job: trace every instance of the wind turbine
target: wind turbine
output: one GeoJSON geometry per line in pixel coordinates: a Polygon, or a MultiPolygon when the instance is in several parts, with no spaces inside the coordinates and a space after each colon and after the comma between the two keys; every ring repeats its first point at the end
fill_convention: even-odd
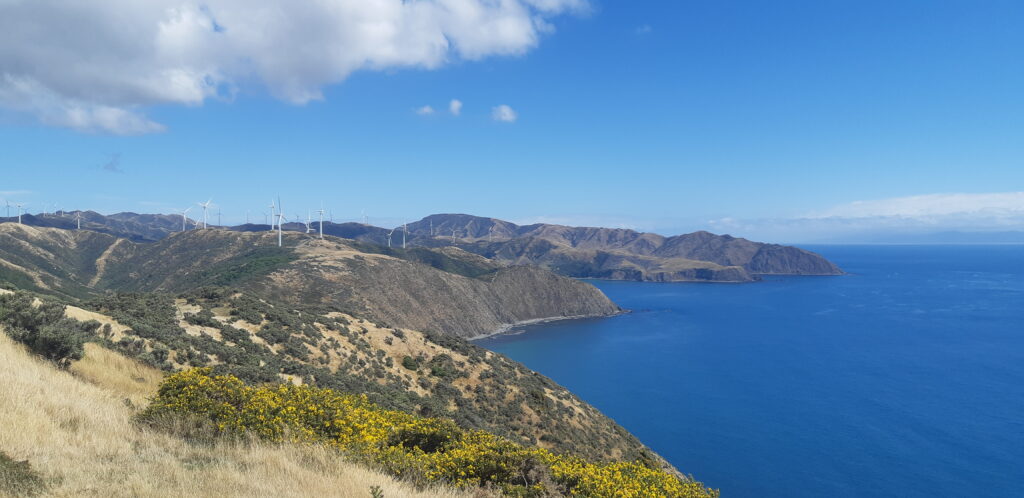
{"type": "Polygon", "coordinates": [[[80,230],[81,228],[81,212],[79,211],[76,212],[77,229],[80,230]]]}
{"type": "Polygon", "coordinates": [[[456,230],[453,226],[452,233],[452,242],[454,243],[456,239],[456,230]]]}
{"type": "Polygon", "coordinates": [[[366,225],[368,224],[368,220],[365,211],[365,209],[363,209],[362,212],[362,216],[363,224],[366,225]]]}
{"type": "Polygon", "coordinates": [[[218,221],[217,226],[222,226],[221,221],[221,209],[222,208],[218,207],[218,221]]]}
{"type": "Polygon", "coordinates": [[[271,209],[270,218],[270,229],[272,232],[274,228],[275,210],[276,207],[273,198],[269,207],[271,209]]]}
{"type": "Polygon", "coordinates": [[[323,203],[322,201],[321,206],[322,207],[318,210],[319,216],[320,214],[319,229],[319,238],[323,240],[323,216],[325,212],[323,208],[323,203]]]}
{"type": "Polygon", "coordinates": [[[212,201],[212,199],[210,199],[204,203],[196,203],[203,208],[203,229],[207,229],[207,216],[208,208],[212,201]]]}
{"type": "Polygon", "coordinates": [[[307,234],[313,231],[311,227],[311,213],[308,209],[307,212],[307,220],[305,224],[306,224],[306,232],[307,234]]]}
{"type": "Polygon", "coordinates": [[[394,231],[394,229],[387,234],[387,240],[388,248],[391,248],[391,245],[392,235],[394,231]]]}
{"type": "Polygon", "coordinates": [[[403,223],[403,235],[402,248],[406,250],[406,239],[408,231],[407,228],[407,223],[403,223]]]}
{"type": "Polygon", "coordinates": [[[187,212],[191,210],[191,206],[183,210],[179,210],[182,216],[182,231],[184,232],[186,229],[186,216],[187,212]]]}
{"type": "Polygon", "coordinates": [[[277,204],[280,209],[278,213],[278,246],[281,247],[282,245],[282,226],[284,221],[283,208],[281,205],[280,198],[278,198],[277,204]]]}
{"type": "Polygon", "coordinates": [[[22,208],[27,205],[24,205],[19,203],[16,205],[18,209],[18,223],[22,225],[22,215],[23,211],[22,208]]]}
{"type": "MultiPolygon", "coordinates": [[[[264,212],[263,215],[264,213],[265,220],[265,224],[269,224],[269,218],[268,214],[264,212]]],[[[271,230],[273,229],[273,225],[271,225],[271,230]]]]}
{"type": "Polygon", "coordinates": [[[10,200],[5,200],[6,208],[6,217],[9,218],[10,218],[10,209],[11,205],[9,201],[10,200]]]}

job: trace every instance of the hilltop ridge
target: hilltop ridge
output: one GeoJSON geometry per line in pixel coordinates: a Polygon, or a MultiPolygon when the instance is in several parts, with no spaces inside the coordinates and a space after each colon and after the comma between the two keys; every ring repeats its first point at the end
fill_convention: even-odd
{"type": "MultiPolygon", "coordinates": [[[[568,277],[645,281],[752,282],[767,274],[794,275],[842,275],[841,269],[820,255],[797,247],[756,242],[741,238],[701,231],[668,237],[634,230],[592,227],[575,227],[547,224],[517,225],[508,221],[465,214],[434,214],[407,225],[393,230],[360,223],[323,223],[323,232],[327,235],[388,247],[391,233],[391,246],[399,248],[404,234],[406,245],[413,247],[454,247],[511,265],[536,265],[568,277]]],[[[181,217],[173,215],[145,215],[126,213],[105,216],[86,211],[82,216],[84,229],[102,232],[139,242],[155,242],[181,230],[181,217]]],[[[62,216],[25,215],[24,222],[30,225],[75,228],[75,212],[62,216]]],[[[255,233],[271,231],[270,225],[250,223],[226,228],[233,231],[255,233]]],[[[284,231],[305,233],[307,229],[304,223],[289,222],[283,225],[284,231]]],[[[311,228],[320,231],[319,222],[313,222],[311,228]]],[[[190,220],[186,228],[195,227],[190,220]]]]}
{"type": "Polygon", "coordinates": [[[202,286],[229,285],[279,302],[329,307],[392,325],[470,337],[492,333],[517,322],[541,319],[610,315],[621,310],[593,286],[534,267],[513,266],[493,261],[452,247],[396,249],[331,237],[322,240],[292,232],[284,233],[285,247],[277,247],[277,235],[267,232],[238,232],[211,229],[176,232],[153,243],[139,243],[92,231],[75,231],[5,223],[0,225],[0,278],[27,289],[84,299],[105,292],[181,292],[202,286]]]}

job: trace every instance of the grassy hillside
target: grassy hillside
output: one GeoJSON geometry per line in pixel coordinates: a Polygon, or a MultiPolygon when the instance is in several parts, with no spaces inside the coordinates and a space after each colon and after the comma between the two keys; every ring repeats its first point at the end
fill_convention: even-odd
{"type": "Polygon", "coordinates": [[[96,384],[35,358],[0,332],[0,400],[0,471],[0,495],[37,493],[47,496],[226,496],[280,496],[284,497],[317,496],[370,497],[371,486],[379,486],[384,497],[458,497],[474,495],[458,491],[439,488],[423,491],[372,470],[343,461],[335,451],[316,446],[218,441],[205,445],[190,444],[174,436],[146,429],[132,421],[136,412],[124,399],[136,395],[139,386],[123,389],[122,385],[142,384],[155,391],[152,381],[159,373],[114,355],[91,359],[91,371],[104,370],[96,384]],[[142,383],[132,380],[139,372],[147,372],[142,383]]]}

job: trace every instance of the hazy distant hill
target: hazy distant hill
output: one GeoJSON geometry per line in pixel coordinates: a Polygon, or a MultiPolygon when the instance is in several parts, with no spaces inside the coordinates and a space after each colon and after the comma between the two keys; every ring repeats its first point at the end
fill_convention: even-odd
{"type": "MultiPolygon", "coordinates": [[[[765,274],[814,275],[838,275],[843,271],[820,255],[794,247],[760,243],[724,235],[716,235],[704,231],[670,237],[624,229],[616,229],[539,224],[520,226],[506,221],[463,214],[437,214],[408,225],[408,234],[402,226],[393,230],[356,223],[323,223],[323,232],[328,235],[387,246],[390,233],[392,248],[401,247],[404,234],[408,246],[438,247],[451,246],[513,265],[537,265],[569,277],[654,281],[705,281],[750,282],[765,274]]],[[[83,228],[137,241],[157,241],[182,229],[181,216],[122,213],[106,216],[86,211],[83,215],[83,228]]],[[[75,228],[74,212],[62,217],[25,215],[23,222],[28,225],[75,228]]],[[[264,224],[246,224],[227,228],[239,232],[269,232],[271,227],[264,224]]],[[[307,232],[305,223],[290,222],[283,225],[286,232],[307,232]]],[[[309,230],[318,232],[320,223],[314,222],[309,230]]],[[[191,219],[186,225],[187,232],[195,227],[191,219]]]]}
{"type": "Polygon", "coordinates": [[[521,226],[499,220],[459,214],[431,215],[408,226],[415,243],[427,245],[453,245],[481,255],[519,264],[529,263],[543,266],[567,276],[660,281],[700,280],[709,281],[750,281],[760,274],[835,275],[843,273],[838,267],[819,255],[794,247],[753,242],[745,239],[700,232],[670,237],[624,229],[593,228],[540,224],[521,226]]]}
{"type": "Polygon", "coordinates": [[[0,277],[23,288],[76,297],[87,297],[105,291],[178,292],[209,285],[234,286],[267,298],[311,306],[328,306],[379,322],[421,330],[429,330],[469,337],[492,332],[506,325],[527,320],[557,317],[609,315],[620,310],[595,287],[536,267],[509,266],[454,248],[389,249],[373,244],[335,238],[321,240],[293,232],[285,233],[286,248],[276,247],[277,235],[267,232],[245,233],[211,229],[174,233],[154,243],[138,243],[95,232],[43,228],[8,223],[0,224],[0,277]]]}

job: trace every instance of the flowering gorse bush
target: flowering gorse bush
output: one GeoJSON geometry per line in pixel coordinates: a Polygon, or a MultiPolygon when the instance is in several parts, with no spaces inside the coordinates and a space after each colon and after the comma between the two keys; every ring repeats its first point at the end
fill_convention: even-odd
{"type": "Polygon", "coordinates": [[[338,393],[332,390],[286,384],[269,387],[249,387],[233,376],[214,376],[205,368],[179,372],[166,378],[152,403],[140,416],[144,420],[157,420],[163,417],[198,417],[209,420],[217,433],[228,435],[253,435],[265,440],[329,444],[355,458],[371,463],[397,476],[420,482],[443,482],[457,486],[494,486],[511,495],[542,496],[553,493],[578,496],[609,497],[718,497],[718,491],[706,488],[699,482],[684,480],[663,471],[632,462],[592,463],[575,456],[557,455],[541,448],[529,448],[483,431],[465,430],[448,420],[418,417],[407,413],[379,408],[363,396],[338,393]]]}

